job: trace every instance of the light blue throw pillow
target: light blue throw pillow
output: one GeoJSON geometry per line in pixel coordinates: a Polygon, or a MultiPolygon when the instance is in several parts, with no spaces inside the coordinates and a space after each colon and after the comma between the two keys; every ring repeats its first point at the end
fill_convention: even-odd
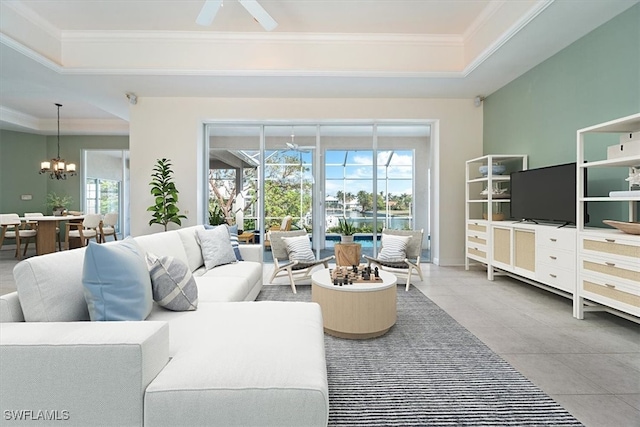
{"type": "Polygon", "coordinates": [[[146,319],[150,313],[153,305],[151,281],[145,258],[145,252],[133,239],[129,238],[116,243],[100,244],[90,242],[85,253],[82,279],[85,297],[91,321],[138,321],[146,319]]]}

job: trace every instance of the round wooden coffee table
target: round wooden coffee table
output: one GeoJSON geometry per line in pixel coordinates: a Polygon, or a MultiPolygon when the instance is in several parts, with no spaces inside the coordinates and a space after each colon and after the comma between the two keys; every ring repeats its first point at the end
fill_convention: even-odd
{"type": "Polygon", "coordinates": [[[316,271],[312,276],[312,300],[321,306],[325,332],[334,336],[351,339],[365,339],[377,337],[383,335],[395,324],[397,317],[396,305],[397,277],[391,273],[383,271],[378,272],[382,282],[357,283],[350,285],[337,286],[332,283],[329,268],[316,271]]]}

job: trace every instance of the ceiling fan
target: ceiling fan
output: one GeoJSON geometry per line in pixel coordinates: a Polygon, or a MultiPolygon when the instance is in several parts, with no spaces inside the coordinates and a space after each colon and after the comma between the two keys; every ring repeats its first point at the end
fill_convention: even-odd
{"type": "MultiPolygon", "coordinates": [[[[278,24],[277,23],[256,0],[237,0],[253,17],[265,30],[270,31],[276,28],[278,24]]],[[[205,0],[204,4],[196,20],[196,23],[203,26],[209,26],[213,21],[218,11],[223,5],[223,0],[205,0]]]]}
{"type": "Polygon", "coordinates": [[[289,150],[301,152],[309,152],[314,149],[315,149],[315,146],[300,146],[299,144],[295,143],[295,135],[293,127],[292,126],[291,136],[291,140],[290,142],[286,142],[286,145],[289,150]]]}

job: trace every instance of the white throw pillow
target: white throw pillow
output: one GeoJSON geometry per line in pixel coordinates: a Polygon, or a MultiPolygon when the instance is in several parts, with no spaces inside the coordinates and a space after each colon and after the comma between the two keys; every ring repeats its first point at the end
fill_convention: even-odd
{"type": "Polygon", "coordinates": [[[411,237],[409,236],[404,236],[384,234],[382,236],[382,250],[378,256],[378,260],[390,262],[403,262],[406,258],[406,249],[411,237]]]}
{"type": "Polygon", "coordinates": [[[201,248],[205,266],[207,270],[211,269],[217,266],[237,262],[237,260],[231,244],[228,227],[224,224],[211,229],[197,230],[197,235],[201,248]]]}
{"type": "Polygon", "coordinates": [[[288,237],[284,237],[281,239],[285,242],[290,261],[297,261],[305,263],[311,263],[316,261],[315,255],[313,253],[310,246],[310,241],[308,235],[301,235],[303,236],[288,237]]]}

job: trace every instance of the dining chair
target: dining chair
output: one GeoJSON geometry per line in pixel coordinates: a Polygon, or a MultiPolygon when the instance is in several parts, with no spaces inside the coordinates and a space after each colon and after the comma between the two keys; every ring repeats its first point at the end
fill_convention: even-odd
{"type": "Polygon", "coordinates": [[[69,249],[69,238],[79,238],[80,240],[81,246],[86,246],[89,239],[95,239],[97,243],[101,243],[99,231],[100,224],[102,220],[102,216],[99,214],[86,214],[82,222],[66,222],[66,231],[65,246],[68,251],[69,249]]]}
{"type": "MultiPolygon", "coordinates": [[[[30,213],[25,213],[24,216],[26,218],[32,218],[42,217],[45,215],[40,212],[34,212],[30,213]]],[[[58,250],[60,251],[62,250],[61,246],[60,229],[57,225],[56,228],[56,240],[58,244],[58,250]]],[[[38,221],[29,220],[27,219],[26,224],[29,227],[33,229],[37,229],[38,221]]],[[[29,243],[28,241],[25,247],[25,253],[29,243]]]]}
{"type": "MultiPolygon", "coordinates": [[[[28,245],[29,240],[37,235],[37,230],[29,228],[28,229],[22,228],[22,222],[19,216],[15,213],[9,214],[0,214],[0,249],[4,242],[5,238],[16,240],[16,250],[15,257],[21,260],[20,248],[22,238],[26,239],[26,244],[28,245]]],[[[26,246],[22,256],[26,255],[26,246]]],[[[37,240],[36,242],[36,252],[37,250],[37,240]]]]}
{"type": "Polygon", "coordinates": [[[106,236],[113,235],[114,239],[117,241],[116,226],[118,219],[118,212],[111,212],[106,214],[105,214],[103,219],[99,227],[100,231],[101,242],[106,242],[106,236]]]}

